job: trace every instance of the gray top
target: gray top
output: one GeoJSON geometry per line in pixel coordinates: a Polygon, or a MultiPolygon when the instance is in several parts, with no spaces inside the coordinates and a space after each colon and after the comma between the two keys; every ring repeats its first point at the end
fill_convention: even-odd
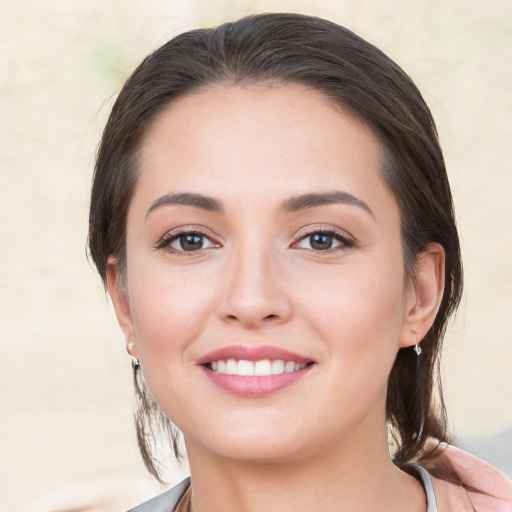
{"type": "MultiPolygon", "coordinates": [[[[129,512],[173,512],[175,508],[190,485],[190,476],[181,482],[181,483],[162,494],[130,510],[129,512]]],[[[438,512],[437,505],[431,478],[428,472],[422,467],[417,464],[408,464],[409,467],[416,471],[421,480],[425,491],[427,503],[427,512],[438,512]]]]}
{"type": "Polygon", "coordinates": [[[160,495],[130,510],[129,512],[173,512],[175,508],[190,485],[190,477],[188,477],[174,487],[160,495]]]}
{"type": "Polygon", "coordinates": [[[430,474],[422,467],[420,465],[412,463],[408,466],[414,468],[420,477],[423,485],[426,496],[427,502],[427,512],[438,512],[438,509],[435,496],[433,485],[430,474]]]}

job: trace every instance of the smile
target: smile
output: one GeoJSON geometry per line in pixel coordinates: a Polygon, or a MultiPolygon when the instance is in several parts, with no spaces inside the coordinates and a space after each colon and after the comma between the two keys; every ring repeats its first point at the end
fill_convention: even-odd
{"type": "Polygon", "coordinates": [[[257,346],[237,345],[235,346],[227,346],[204,355],[197,363],[209,381],[217,387],[231,394],[243,397],[265,397],[304,379],[316,365],[316,362],[309,357],[274,346],[257,346]]]}
{"type": "Polygon", "coordinates": [[[293,361],[286,361],[281,359],[273,360],[266,359],[255,361],[230,359],[226,360],[220,360],[209,363],[209,369],[215,372],[228,375],[249,376],[266,377],[266,376],[283,374],[296,372],[306,367],[306,363],[300,363],[293,361]]]}

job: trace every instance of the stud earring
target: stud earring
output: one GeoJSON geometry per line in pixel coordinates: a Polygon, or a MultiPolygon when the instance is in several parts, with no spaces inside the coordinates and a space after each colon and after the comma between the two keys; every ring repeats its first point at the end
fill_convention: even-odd
{"type": "Polygon", "coordinates": [[[137,370],[140,366],[140,364],[138,358],[133,356],[132,354],[133,352],[134,347],[134,343],[133,342],[129,342],[126,346],[126,349],[129,354],[132,355],[132,368],[135,370],[137,370]]]}

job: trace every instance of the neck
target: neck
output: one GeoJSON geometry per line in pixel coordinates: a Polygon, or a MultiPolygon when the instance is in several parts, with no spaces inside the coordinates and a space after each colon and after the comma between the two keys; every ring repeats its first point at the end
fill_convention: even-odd
{"type": "Polygon", "coordinates": [[[296,458],[286,461],[250,463],[218,457],[189,442],[187,446],[192,477],[192,512],[252,512],[267,510],[278,512],[343,511],[422,512],[426,509],[425,495],[421,486],[417,480],[395,467],[389,456],[386,435],[382,439],[368,443],[369,436],[356,444],[354,439],[316,454],[312,457],[296,458]]]}

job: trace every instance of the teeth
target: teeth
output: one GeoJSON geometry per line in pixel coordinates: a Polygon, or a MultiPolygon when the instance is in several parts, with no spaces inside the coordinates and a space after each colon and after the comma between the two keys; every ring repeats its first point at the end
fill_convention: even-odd
{"type": "Polygon", "coordinates": [[[271,364],[270,360],[261,360],[254,363],[254,375],[257,376],[267,376],[271,374],[271,364]]]}
{"type": "Polygon", "coordinates": [[[293,361],[275,360],[271,361],[267,359],[263,360],[255,361],[228,359],[230,360],[219,360],[210,363],[210,369],[219,373],[242,376],[262,376],[276,375],[286,373],[291,373],[303,369],[307,363],[296,363],[293,361]]]}
{"type": "Polygon", "coordinates": [[[276,360],[272,362],[272,365],[271,372],[274,376],[276,374],[280,374],[284,373],[285,367],[284,361],[282,360],[276,360]]]}
{"type": "Polygon", "coordinates": [[[238,365],[235,359],[228,359],[226,363],[226,368],[225,373],[228,374],[237,374],[238,369],[238,365]]]}
{"type": "Polygon", "coordinates": [[[239,360],[238,363],[237,370],[237,374],[243,376],[254,376],[255,368],[255,366],[253,362],[245,360],[239,360]]]}
{"type": "Polygon", "coordinates": [[[295,363],[292,361],[287,361],[284,367],[285,372],[288,373],[294,372],[296,364],[299,365],[299,368],[297,369],[301,369],[299,363],[295,363]]]}

